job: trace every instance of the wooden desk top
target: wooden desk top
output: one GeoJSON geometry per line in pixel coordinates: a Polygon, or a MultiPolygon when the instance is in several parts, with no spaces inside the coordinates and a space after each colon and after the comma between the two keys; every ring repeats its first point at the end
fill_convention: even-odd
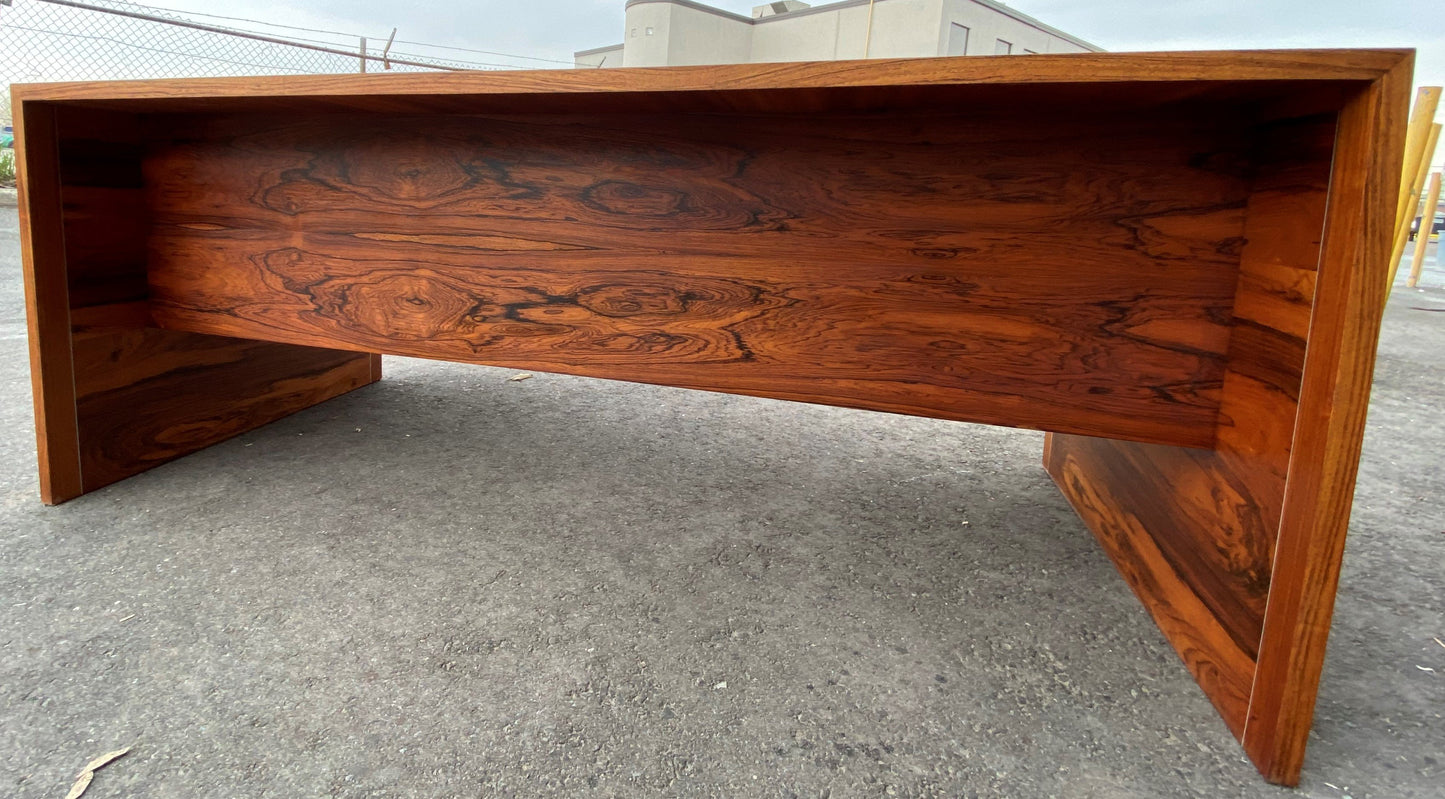
{"type": "MultiPolygon", "coordinates": [[[[1413,49],[1331,49],[987,56],[649,68],[292,76],[18,84],[12,90],[16,101],[64,102],[137,111],[282,110],[306,101],[312,109],[387,111],[438,111],[487,108],[478,97],[506,96],[505,110],[593,111],[603,106],[576,104],[575,94],[607,95],[606,107],[625,111],[655,105],[638,94],[696,95],[694,103],[737,107],[765,103],[768,95],[787,91],[791,108],[805,110],[798,97],[812,89],[820,103],[830,89],[886,89],[867,96],[875,101],[898,106],[936,97],[933,89],[1000,85],[1052,87],[1054,100],[1072,96],[1100,100],[1099,86],[1116,102],[1180,99],[1244,99],[1283,95],[1283,83],[1368,83],[1413,58],[1413,49]],[[1167,84],[1197,84],[1191,91],[1170,90],[1167,84]],[[519,105],[518,96],[533,96],[535,105],[519,105]],[[458,104],[457,99],[472,97],[472,105],[458,104]]],[[[676,96],[669,101],[686,105],[690,101],[676,96]]]]}

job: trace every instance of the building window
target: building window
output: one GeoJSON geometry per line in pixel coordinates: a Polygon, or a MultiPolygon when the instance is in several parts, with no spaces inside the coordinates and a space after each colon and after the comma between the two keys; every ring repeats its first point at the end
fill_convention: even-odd
{"type": "Polygon", "coordinates": [[[956,23],[951,23],[950,28],[946,54],[950,56],[960,56],[966,54],[970,28],[956,23]]]}
{"type": "Polygon", "coordinates": [[[654,34],[654,30],[652,26],[647,26],[645,30],[645,36],[651,36],[654,34]]]}
{"type": "Polygon", "coordinates": [[[636,38],[638,34],[637,28],[632,28],[630,32],[630,38],[636,38]]]}
{"type": "Polygon", "coordinates": [[[997,39],[995,45],[995,55],[1002,55],[1011,54],[1013,46],[1011,43],[1002,39],[997,39]]]}

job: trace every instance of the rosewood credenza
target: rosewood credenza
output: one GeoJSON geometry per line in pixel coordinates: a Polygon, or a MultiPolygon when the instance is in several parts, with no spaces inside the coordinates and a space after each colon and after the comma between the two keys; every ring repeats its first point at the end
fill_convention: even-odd
{"type": "Polygon", "coordinates": [[[640,69],[215,79],[15,86],[25,270],[42,500],[57,504],[379,379],[381,353],[507,366],[1046,430],[1044,465],[1112,558],[1262,773],[1276,783],[1297,781],[1312,716],[1354,487],[1384,292],[1413,54],[1378,50],[1049,55],[640,69]]]}

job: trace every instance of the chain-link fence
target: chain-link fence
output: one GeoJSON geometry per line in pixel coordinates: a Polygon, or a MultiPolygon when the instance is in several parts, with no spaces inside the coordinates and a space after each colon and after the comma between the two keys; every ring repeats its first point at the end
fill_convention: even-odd
{"type": "Polygon", "coordinates": [[[116,0],[0,0],[0,78],[5,88],[0,105],[0,120],[10,125],[9,83],[18,82],[340,73],[388,69],[414,71],[535,68],[553,63],[548,59],[430,45],[275,24],[261,21],[172,11],[116,0]],[[492,61],[457,60],[415,50],[443,50],[487,55],[492,61]]]}

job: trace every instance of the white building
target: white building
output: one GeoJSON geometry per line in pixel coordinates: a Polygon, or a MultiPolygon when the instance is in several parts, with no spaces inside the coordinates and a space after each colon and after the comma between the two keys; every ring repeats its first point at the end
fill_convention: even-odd
{"type": "Polygon", "coordinates": [[[1102,49],[992,0],[874,0],[870,32],[870,0],[847,0],[814,7],[796,0],[783,0],[755,7],[750,18],[688,0],[627,0],[624,43],[574,53],[576,67],[625,67],[906,57],[1087,52],[1102,49]]]}

